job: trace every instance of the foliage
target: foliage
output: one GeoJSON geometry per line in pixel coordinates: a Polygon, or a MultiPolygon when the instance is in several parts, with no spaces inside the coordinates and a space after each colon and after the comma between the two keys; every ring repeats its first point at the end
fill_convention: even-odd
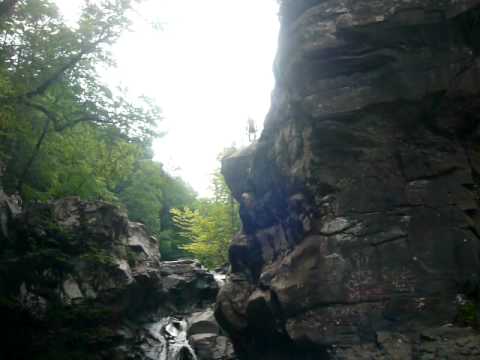
{"type": "Polygon", "coordinates": [[[234,235],[240,229],[240,221],[238,215],[238,206],[235,202],[220,172],[218,170],[213,177],[213,185],[214,195],[212,199],[202,199],[198,201],[194,209],[186,207],[182,209],[172,209],[171,211],[173,220],[183,238],[187,239],[190,243],[182,247],[184,249],[198,259],[204,264],[209,267],[213,267],[223,265],[228,262],[228,247],[231,240],[234,235]]]}
{"type": "Polygon", "coordinates": [[[457,321],[463,325],[467,326],[471,326],[475,328],[479,327],[478,307],[476,303],[471,301],[467,301],[458,307],[457,321]]]}
{"type": "MultiPolygon", "coordinates": [[[[126,178],[132,170],[135,162],[141,151],[137,145],[126,142],[116,141],[102,130],[81,124],[69,131],[62,134],[54,133],[50,134],[44,144],[42,152],[38,154],[36,160],[31,166],[29,174],[26,176],[22,194],[25,200],[44,200],[76,195],[86,199],[101,199],[113,201],[116,197],[114,190],[117,184],[126,178]]],[[[17,178],[24,165],[25,158],[21,157],[17,163],[9,167],[10,178],[17,178]]]]}
{"type": "Polygon", "coordinates": [[[0,49],[0,156],[7,161],[8,173],[6,184],[11,191],[17,189],[29,199],[38,199],[69,195],[75,193],[88,197],[111,198],[112,179],[117,180],[132,167],[132,160],[137,157],[153,137],[157,136],[156,124],[160,117],[158,108],[148,99],[128,100],[124,93],[112,91],[100,82],[97,70],[114,64],[108,49],[129,26],[128,14],[133,4],[128,0],[111,0],[99,2],[86,2],[78,24],[74,29],[64,23],[54,3],[47,0],[19,1],[15,11],[0,27],[0,35],[3,40],[0,49]]]}
{"type": "Polygon", "coordinates": [[[119,186],[118,191],[118,197],[128,210],[130,219],[144,223],[148,231],[156,236],[160,241],[160,249],[162,256],[165,260],[171,260],[187,255],[180,248],[183,242],[183,238],[179,237],[170,217],[170,208],[188,206],[194,202],[195,194],[191,188],[180,179],[172,177],[165,172],[161,164],[148,160],[137,162],[136,168],[128,180],[119,186]]]}
{"type": "Polygon", "coordinates": [[[156,126],[161,119],[158,107],[147,98],[131,99],[125,89],[112,90],[100,82],[99,70],[115,65],[109,49],[130,25],[128,16],[137,0],[122,0],[86,1],[77,25],[69,26],[64,22],[52,0],[20,0],[1,3],[0,10],[0,161],[7,164],[7,171],[2,183],[8,193],[19,191],[25,202],[44,201],[70,196],[78,196],[86,200],[106,200],[125,207],[133,220],[143,222],[149,231],[161,239],[161,247],[165,260],[187,255],[180,247],[185,241],[177,233],[170,218],[170,208],[190,206],[195,198],[193,191],[180,179],[172,177],[164,171],[161,164],[152,161],[151,141],[160,135],[156,126]]]}

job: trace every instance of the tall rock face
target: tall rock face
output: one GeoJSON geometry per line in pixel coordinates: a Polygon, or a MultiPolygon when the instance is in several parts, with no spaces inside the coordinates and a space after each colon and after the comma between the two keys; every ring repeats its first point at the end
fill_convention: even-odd
{"type": "Polygon", "coordinates": [[[232,269],[229,279],[217,298],[216,317],[233,339],[238,355],[243,359],[480,359],[480,337],[475,331],[479,317],[480,251],[480,60],[480,0],[284,0],[281,5],[281,29],[279,50],[275,65],[277,81],[263,135],[257,144],[224,160],[223,174],[241,206],[243,230],[234,240],[230,250],[232,269]]]}

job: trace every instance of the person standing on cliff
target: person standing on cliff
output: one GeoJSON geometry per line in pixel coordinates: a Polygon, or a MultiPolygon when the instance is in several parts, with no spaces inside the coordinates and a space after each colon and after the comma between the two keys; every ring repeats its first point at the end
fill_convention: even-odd
{"type": "Polygon", "coordinates": [[[251,118],[249,116],[248,120],[248,124],[247,129],[248,134],[249,142],[253,142],[256,141],[257,131],[255,124],[255,121],[251,118]]]}

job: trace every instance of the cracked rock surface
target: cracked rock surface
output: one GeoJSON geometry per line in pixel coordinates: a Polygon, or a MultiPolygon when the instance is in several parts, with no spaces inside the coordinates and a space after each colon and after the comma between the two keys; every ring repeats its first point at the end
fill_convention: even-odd
{"type": "Polygon", "coordinates": [[[480,112],[480,1],[374,0],[284,0],[281,6],[282,31],[275,67],[277,82],[263,135],[258,143],[223,160],[223,173],[240,205],[243,230],[233,241],[230,251],[232,271],[217,300],[216,317],[233,339],[237,353],[243,359],[475,359],[479,357],[480,336],[473,328],[478,327],[480,267],[480,132],[479,128],[480,112]]]}

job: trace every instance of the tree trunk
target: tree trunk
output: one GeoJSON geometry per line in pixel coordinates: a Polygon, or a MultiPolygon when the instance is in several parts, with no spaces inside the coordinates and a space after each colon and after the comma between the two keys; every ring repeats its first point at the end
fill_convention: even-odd
{"type": "Polygon", "coordinates": [[[32,154],[28,160],[22,173],[19,179],[17,186],[17,191],[21,193],[22,192],[22,188],[29,170],[31,166],[35,160],[38,155],[39,151],[48,132],[50,126],[51,118],[47,117],[45,120],[45,123],[41,134],[35,146],[34,150],[32,154]]]}

